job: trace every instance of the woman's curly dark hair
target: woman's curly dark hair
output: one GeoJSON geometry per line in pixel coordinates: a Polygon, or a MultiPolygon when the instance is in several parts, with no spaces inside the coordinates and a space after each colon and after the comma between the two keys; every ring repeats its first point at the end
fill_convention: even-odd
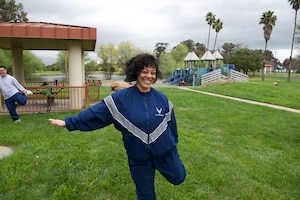
{"type": "Polygon", "coordinates": [[[126,77],[126,81],[130,82],[135,81],[136,81],[139,74],[144,68],[145,67],[152,67],[156,68],[156,78],[154,82],[156,82],[157,78],[160,77],[161,73],[159,70],[157,61],[155,57],[153,55],[149,54],[140,54],[134,57],[133,57],[127,61],[126,66],[126,72],[125,70],[126,77]]]}

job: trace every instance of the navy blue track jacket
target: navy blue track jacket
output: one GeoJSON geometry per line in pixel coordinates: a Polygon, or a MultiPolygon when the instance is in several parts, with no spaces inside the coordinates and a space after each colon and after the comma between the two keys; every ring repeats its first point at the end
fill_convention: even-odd
{"type": "Polygon", "coordinates": [[[164,155],[175,149],[178,141],[178,136],[177,127],[172,104],[163,93],[160,92],[153,88],[151,88],[150,92],[140,92],[136,85],[128,88],[120,90],[105,98],[99,103],[81,112],[77,116],[67,117],[65,118],[66,126],[69,131],[77,130],[86,131],[95,130],[109,125],[113,123],[116,129],[122,132],[124,144],[128,157],[137,160],[145,160],[150,157],[159,157],[164,155]]]}

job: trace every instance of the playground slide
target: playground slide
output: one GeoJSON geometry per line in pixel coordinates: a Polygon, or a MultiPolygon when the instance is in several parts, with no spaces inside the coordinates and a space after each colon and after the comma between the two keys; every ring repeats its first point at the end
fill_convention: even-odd
{"type": "Polygon", "coordinates": [[[189,77],[189,73],[188,75],[186,75],[182,77],[171,82],[170,83],[170,84],[174,84],[180,82],[180,81],[185,79],[189,77]]]}
{"type": "Polygon", "coordinates": [[[178,78],[179,78],[179,75],[175,75],[177,76],[174,76],[163,81],[164,82],[169,82],[173,81],[178,78]]]}

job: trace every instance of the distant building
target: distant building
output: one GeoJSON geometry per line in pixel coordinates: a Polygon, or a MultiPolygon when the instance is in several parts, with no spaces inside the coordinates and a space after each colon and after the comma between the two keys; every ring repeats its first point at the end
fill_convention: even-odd
{"type": "Polygon", "coordinates": [[[276,66],[276,62],[272,61],[265,61],[264,66],[264,73],[270,73],[275,70],[276,66]]]}

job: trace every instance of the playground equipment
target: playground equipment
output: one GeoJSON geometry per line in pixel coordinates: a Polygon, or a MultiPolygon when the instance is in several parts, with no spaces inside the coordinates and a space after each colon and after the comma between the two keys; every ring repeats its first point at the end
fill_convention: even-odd
{"type": "Polygon", "coordinates": [[[234,70],[235,68],[234,64],[229,64],[223,65],[223,61],[224,59],[221,54],[216,50],[213,55],[209,50],[204,53],[201,59],[193,52],[189,52],[184,59],[185,67],[184,69],[178,68],[172,72],[172,77],[169,78],[163,81],[164,83],[168,83],[172,85],[176,84],[179,85],[184,85],[197,86],[209,84],[220,80],[221,79],[227,81],[231,80],[234,81],[248,81],[248,76],[244,74],[238,72],[234,70]],[[201,62],[201,65],[206,67],[202,68],[199,68],[201,62]]]}
{"type": "Polygon", "coordinates": [[[172,72],[172,77],[169,78],[165,80],[163,80],[164,83],[169,82],[171,82],[179,78],[180,78],[181,70],[183,69],[178,68],[172,72]]]}
{"type": "Polygon", "coordinates": [[[164,83],[168,83],[172,85],[176,84],[179,85],[192,85],[197,86],[201,85],[201,75],[207,73],[209,69],[205,68],[187,68],[183,69],[179,68],[175,70],[172,72],[173,76],[165,80],[163,80],[164,83]]]}
{"type": "Polygon", "coordinates": [[[190,75],[190,71],[189,68],[185,68],[187,69],[182,70],[184,69],[180,70],[179,78],[178,76],[178,78],[173,80],[174,81],[168,82],[173,85],[173,84],[177,84],[177,83],[181,85],[182,84],[183,84],[188,81],[190,75]]]}
{"type": "Polygon", "coordinates": [[[183,69],[179,68],[173,71],[172,75],[173,76],[163,81],[164,83],[168,83],[172,85],[177,84],[175,85],[186,86],[196,86],[205,85],[218,81],[222,80],[225,81],[234,81],[239,82],[248,81],[248,76],[239,72],[235,71],[235,66],[232,64],[228,64],[218,68],[213,68],[212,66],[209,68],[187,68],[183,69]]]}

